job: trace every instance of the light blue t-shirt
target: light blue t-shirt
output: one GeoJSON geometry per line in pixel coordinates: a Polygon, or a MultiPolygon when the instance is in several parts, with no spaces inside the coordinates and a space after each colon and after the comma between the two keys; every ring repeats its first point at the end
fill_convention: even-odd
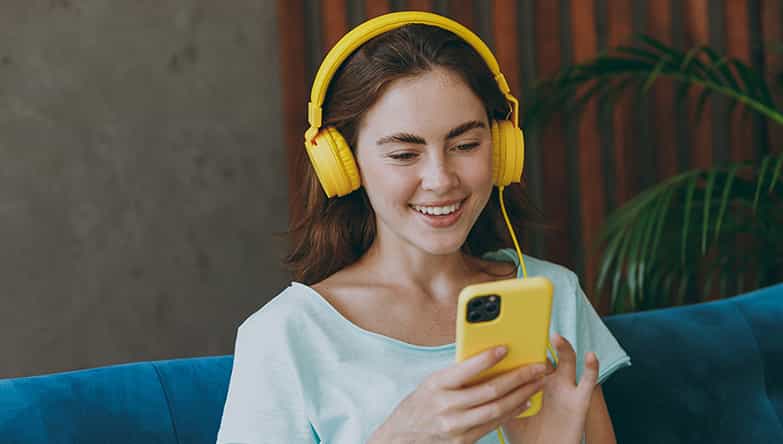
{"type": "MultiPolygon", "coordinates": [[[[294,282],[242,323],[237,332],[232,373],[217,440],[218,444],[240,443],[301,444],[309,443],[346,444],[365,443],[372,433],[387,419],[399,402],[416,389],[425,378],[437,371],[454,364],[456,347],[454,343],[440,346],[421,346],[411,344],[363,329],[349,321],[311,287],[294,282]]],[[[580,377],[585,352],[595,351],[600,363],[599,384],[620,367],[630,365],[630,359],[603,323],[581,289],[576,275],[565,267],[524,255],[528,276],[547,276],[555,286],[549,333],[556,332],[568,339],[574,347],[577,357],[577,381],[580,377]]],[[[518,262],[514,250],[506,249],[485,254],[486,259],[518,262]]],[[[478,444],[498,444],[497,431],[493,430],[479,440],[478,444]]]]}

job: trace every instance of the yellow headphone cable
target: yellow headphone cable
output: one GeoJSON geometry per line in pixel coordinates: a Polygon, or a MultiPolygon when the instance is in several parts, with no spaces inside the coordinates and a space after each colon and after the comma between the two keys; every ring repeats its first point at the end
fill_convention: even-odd
{"type": "MultiPolygon", "coordinates": [[[[522,268],[523,278],[527,278],[527,272],[523,256],[520,248],[512,225],[508,217],[504,202],[503,194],[504,186],[498,186],[499,199],[502,213],[514,245],[519,261],[521,268],[522,268]]],[[[551,342],[547,341],[547,347],[554,361],[554,366],[557,367],[559,360],[551,344],[551,342]]],[[[500,443],[505,444],[505,442],[500,426],[497,430],[500,443]]]]}

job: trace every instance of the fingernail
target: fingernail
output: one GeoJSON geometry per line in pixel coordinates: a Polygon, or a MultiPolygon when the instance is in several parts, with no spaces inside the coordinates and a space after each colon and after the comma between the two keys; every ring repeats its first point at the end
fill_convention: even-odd
{"type": "Polygon", "coordinates": [[[520,405],[518,409],[515,413],[515,416],[517,416],[523,413],[530,408],[530,401],[526,401],[526,403],[522,405],[520,405]]]}
{"type": "Polygon", "coordinates": [[[495,354],[497,357],[501,357],[505,356],[507,352],[507,348],[504,346],[500,346],[495,349],[495,354]]]}

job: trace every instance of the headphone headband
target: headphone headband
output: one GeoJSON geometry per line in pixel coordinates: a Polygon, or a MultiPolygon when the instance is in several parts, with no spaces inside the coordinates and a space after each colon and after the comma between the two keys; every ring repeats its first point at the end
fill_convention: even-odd
{"type": "Polygon", "coordinates": [[[514,122],[518,127],[518,102],[510,93],[510,89],[506,80],[500,70],[498,62],[488,47],[476,34],[457,22],[434,13],[415,11],[406,11],[385,14],[366,21],[349,32],[340,39],[327,54],[316,75],[311,92],[311,97],[308,107],[308,120],[311,125],[305,137],[308,142],[322,125],[322,106],[329,83],[340,66],[350,54],[363,44],[374,37],[399,27],[409,24],[423,24],[438,27],[452,32],[461,38],[476,50],[485,61],[503,94],[513,106],[514,122]]]}

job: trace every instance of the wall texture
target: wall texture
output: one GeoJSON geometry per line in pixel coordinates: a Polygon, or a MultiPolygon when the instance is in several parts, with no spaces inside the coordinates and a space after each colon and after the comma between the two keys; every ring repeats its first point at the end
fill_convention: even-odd
{"type": "Polygon", "coordinates": [[[30,375],[133,361],[231,353],[237,325],[285,286],[289,277],[278,263],[286,244],[272,234],[287,229],[286,159],[281,143],[278,44],[275,4],[272,0],[234,0],[229,5],[209,0],[104,1],[98,0],[4,0],[0,8],[0,357],[0,377],[30,375]]]}

